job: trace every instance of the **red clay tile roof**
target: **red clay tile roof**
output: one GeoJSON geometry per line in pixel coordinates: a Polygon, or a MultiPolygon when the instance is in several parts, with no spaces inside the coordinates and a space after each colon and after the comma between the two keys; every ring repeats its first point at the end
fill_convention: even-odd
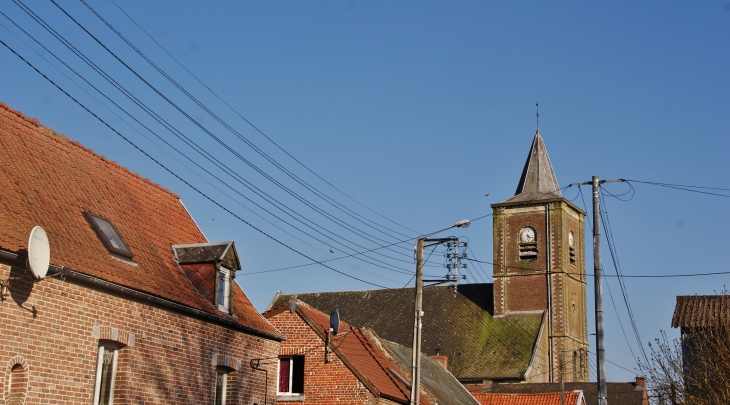
{"type": "MultiPolygon", "coordinates": [[[[362,330],[341,320],[340,332],[332,341],[339,349],[370,382],[380,393],[382,397],[402,403],[407,403],[410,396],[410,389],[389,372],[388,369],[398,370],[396,366],[385,355],[366,335],[362,330]]],[[[314,321],[319,329],[318,333],[322,336],[329,328],[329,315],[313,308],[302,301],[297,300],[297,311],[301,311],[314,321]]],[[[289,308],[289,302],[264,313],[264,317],[269,318],[289,308]]],[[[431,403],[425,397],[421,395],[421,403],[427,404],[431,403]]]]}
{"type": "MultiPolygon", "coordinates": [[[[553,392],[551,393],[525,394],[525,393],[510,394],[488,393],[474,393],[473,395],[481,405],[561,405],[560,392],[553,392]]],[[[565,404],[570,405],[577,405],[583,403],[582,393],[573,391],[565,392],[565,404]]]]}
{"type": "Polygon", "coordinates": [[[672,328],[678,328],[716,326],[720,324],[727,325],[730,321],[730,297],[723,295],[702,296],[696,295],[694,296],[677,296],[677,300],[672,322],[672,328]]]}
{"type": "MultiPolygon", "coordinates": [[[[648,400],[646,394],[645,384],[640,385],[635,382],[607,382],[607,402],[612,405],[648,405],[648,400]]],[[[502,393],[506,394],[521,393],[527,393],[531,394],[542,393],[551,393],[560,392],[561,387],[561,383],[493,383],[490,390],[491,393],[502,393]]],[[[571,391],[581,391],[586,405],[598,405],[598,401],[597,386],[596,382],[565,382],[563,388],[566,392],[571,391]]]]}
{"type": "Polygon", "coordinates": [[[72,270],[153,295],[232,320],[242,325],[275,335],[280,335],[256,310],[238,286],[234,287],[233,300],[234,317],[227,317],[197,293],[173,260],[171,245],[208,242],[175,194],[51,130],[0,102],[0,249],[17,252],[27,248],[29,231],[36,225],[42,226],[48,235],[51,251],[51,264],[58,266],[66,266],[72,270]],[[85,210],[105,218],[113,223],[132,252],[134,265],[116,259],[111,256],[82,214],[85,210]]]}

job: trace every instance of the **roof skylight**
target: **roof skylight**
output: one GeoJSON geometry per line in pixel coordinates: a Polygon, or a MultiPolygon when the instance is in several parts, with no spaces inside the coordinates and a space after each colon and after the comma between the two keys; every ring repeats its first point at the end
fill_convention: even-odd
{"type": "Polygon", "coordinates": [[[88,212],[84,212],[84,215],[95,231],[97,235],[107,249],[112,253],[128,259],[132,259],[132,254],[114,225],[109,220],[88,212]]]}

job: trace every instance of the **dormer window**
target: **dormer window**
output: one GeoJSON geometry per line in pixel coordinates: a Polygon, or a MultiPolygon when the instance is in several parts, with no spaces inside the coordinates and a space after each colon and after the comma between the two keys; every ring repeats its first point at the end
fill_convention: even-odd
{"type": "Polygon", "coordinates": [[[217,283],[217,289],[216,300],[219,310],[228,314],[230,310],[230,301],[231,275],[231,271],[221,266],[218,272],[217,283]]]}
{"type": "Polygon", "coordinates": [[[176,261],[187,278],[195,289],[218,310],[231,316],[234,312],[233,303],[235,272],[241,268],[234,242],[227,242],[187,244],[172,246],[176,261]]]}
{"type": "Polygon", "coordinates": [[[120,256],[127,259],[132,259],[132,254],[116,228],[110,220],[104,218],[89,212],[84,212],[83,214],[94,230],[101,241],[110,253],[120,256]]]}

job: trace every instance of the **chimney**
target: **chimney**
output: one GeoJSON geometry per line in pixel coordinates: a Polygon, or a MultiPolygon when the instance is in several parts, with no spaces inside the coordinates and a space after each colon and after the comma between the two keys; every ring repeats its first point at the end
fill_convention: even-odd
{"type": "Polygon", "coordinates": [[[434,356],[430,356],[430,357],[438,362],[442,365],[444,369],[448,369],[448,358],[447,356],[437,355],[432,355],[434,356]]]}
{"type": "Polygon", "coordinates": [[[646,387],[646,377],[641,376],[637,376],[635,379],[635,383],[637,388],[641,387],[643,389],[647,388],[646,387]]]}

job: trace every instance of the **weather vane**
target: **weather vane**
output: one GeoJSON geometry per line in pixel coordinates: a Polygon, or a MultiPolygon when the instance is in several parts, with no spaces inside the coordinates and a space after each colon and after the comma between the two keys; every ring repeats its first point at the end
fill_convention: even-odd
{"type": "Polygon", "coordinates": [[[537,101],[536,104],[536,129],[539,130],[539,106],[537,101]]]}

